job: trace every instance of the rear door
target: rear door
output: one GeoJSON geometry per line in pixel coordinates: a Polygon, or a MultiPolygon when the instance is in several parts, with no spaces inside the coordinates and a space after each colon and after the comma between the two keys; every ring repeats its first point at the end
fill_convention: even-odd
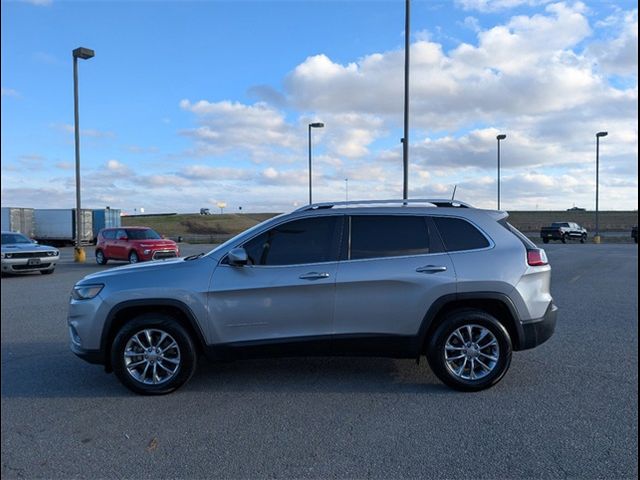
{"type": "Polygon", "coordinates": [[[417,334],[423,319],[432,303],[441,296],[456,292],[456,277],[452,262],[444,250],[430,218],[418,215],[353,215],[348,218],[348,238],[345,257],[339,265],[336,282],[336,302],[334,328],[337,343],[341,336],[382,336],[393,335],[412,336],[417,334]]]}
{"type": "Polygon", "coordinates": [[[305,218],[283,223],[251,239],[243,245],[250,259],[250,264],[245,266],[231,266],[224,259],[214,273],[210,284],[209,299],[211,326],[218,343],[300,341],[324,338],[329,341],[332,330],[335,290],[335,281],[338,261],[339,241],[342,231],[343,216],[330,215],[305,218]]]}

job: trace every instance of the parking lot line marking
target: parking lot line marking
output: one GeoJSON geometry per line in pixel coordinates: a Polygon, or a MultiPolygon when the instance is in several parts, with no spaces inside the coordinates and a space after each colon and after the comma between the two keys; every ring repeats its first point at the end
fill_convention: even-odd
{"type": "Polygon", "coordinates": [[[581,279],[581,275],[578,275],[574,277],[568,282],[571,283],[575,283],[580,277],[581,279]]]}

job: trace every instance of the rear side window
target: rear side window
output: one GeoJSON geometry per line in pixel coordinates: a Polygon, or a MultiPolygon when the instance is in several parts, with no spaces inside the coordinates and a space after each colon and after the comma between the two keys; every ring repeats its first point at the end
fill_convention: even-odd
{"type": "Polygon", "coordinates": [[[337,261],[338,251],[337,229],[339,224],[337,216],[328,216],[303,219],[284,223],[252,239],[244,245],[250,261],[253,265],[276,266],[316,263],[332,261],[337,261]]]}
{"type": "Polygon", "coordinates": [[[102,237],[107,240],[111,240],[115,239],[115,235],[116,231],[114,230],[104,230],[102,233],[102,237]]]}
{"type": "Polygon", "coordinates": [[[430,245],[429,234],[425,218],[420,216],[368,216],[354,216],[350,217],[351,227],[351,239],[350,260],[361,259],[387,257],[417,255],[430,253],[430,245]]]}
{"type": "Polygon", "coordinates": [[[434,220],[440,233],[447,251],[460,251],[480,249],[489,247],[489,242],[485,236],[474,226],[469,222],[460,218],[442,217],[434,217],[434,220]]]}

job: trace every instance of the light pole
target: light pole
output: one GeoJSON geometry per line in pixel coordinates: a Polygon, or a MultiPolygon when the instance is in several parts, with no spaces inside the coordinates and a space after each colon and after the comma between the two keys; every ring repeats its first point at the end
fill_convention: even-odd
{"type": "Polygon", "coordinates": [[[80,158],[79,110],[78,89],[78,58],[85,60],[92,58],[95,54],[93,50],[86,48],[80,47],[73,50],[74,99],[75,138],[75,165],[76,187],[76,234],[74,254],[74,261],[82,263],[86,260],[85,253],[81,246],[81,234],[82,230],[81,225],[81,201],[80,158]]]}
{"type": "Polygon", "coordinates": [[[600,138],[608,135],[608,132],[604,131],[596,133],[596,217],[595,230],[594,243],[600,244],[601,239],[599,233],[599,144],[600,138]]]}
{"type": "Polygon", "coordinates": [[[506,139],[506,134],[500,134],[496,136],[497,140],[497,209],[500,210],[500,169],[501,165],[500,160],[500,141],[506,139]]]}
{"type": "Polygon", "coordinates": [[[323,128],[325,123],[318,122],[308,124],[308,149],[309,171],[309,204],[312,204],[312,152],[311,131],[312,128],[323,128]]]}
{"type": "Polygon", "coordinates": [[[409,165],[408,156],[409,134],[409,82],[410,60],[410,0],[405,0],[405,52],[404,75],[404,131],[402,140],[403,154],[403,200],[408,199],[408,169],[409,165]]]}
{"type": "Polygon", "coordinates": [[[346,202],[348,202],[349,196],[348,178],[345,178],[345,185],[346,197],[346,202]]]}

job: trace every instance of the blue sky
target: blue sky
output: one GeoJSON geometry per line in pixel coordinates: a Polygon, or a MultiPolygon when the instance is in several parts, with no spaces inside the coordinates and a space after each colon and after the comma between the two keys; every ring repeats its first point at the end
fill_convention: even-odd
{"type": "MultiPolygon", "coordinates": [[[[74,206],[72,50],[79,45],[94,49],[97,57],[80,63],[83,196],[84,206],[188,212],[223,201],[232,209],[242,206],[245,211],[288,210],[307,199],[307,123],[322,120],[327,127],[314,131],[314,198],[321,201],[345,198],[345,178],[349,178],[350,198],[400,197],[401,193],[402,77],[404,1],[256,2],[78,2],[37,0],[2,2],[2,206],[69,207],[74,206]]],[[[502,207],[511,209],[594,207],[594,134],[601,129],[611,131],[602,144],[601,209],[637,209],[637,3],[624,1],[554,2],[539,0],[412,1],[412,41],[410,184],[412,196],[447,196],[456,184],[459,198],[487,208],[495,206],[495,134],[503,132],[502,207]]]]}

